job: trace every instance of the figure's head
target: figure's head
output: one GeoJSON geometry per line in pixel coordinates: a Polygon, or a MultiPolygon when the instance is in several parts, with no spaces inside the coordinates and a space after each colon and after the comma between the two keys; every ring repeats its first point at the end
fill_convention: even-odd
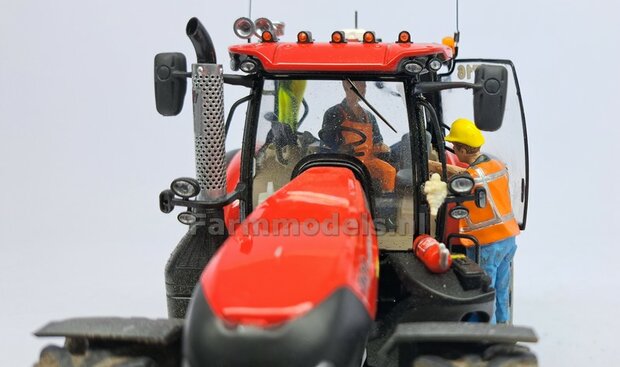
{"type": "Polygon", "coordinates": [[[449,133],[445,138],[446,141],[453,143],[454,151],[458,158],[461,162],[472,163],[480,154],[480,149],[485,141],[481,131],[476,126],[474,122],[468,119],[460,118],[453,122],[449,133]]]}
{"type": "Polygon", "coordinates": [[[480,147],[472,147],[464,144],[458,143],[453,143],[454,152],[458,159],[462,162],[470,164],[480,155],[480,147]]]}
{"type": "MultiPolygon", "coordinates": [[[[353,104],[358,102],[359,98],[354,91],[351,86],[348,80],[343,80],[343,86],[346,95],[346,99],[349,104],[353,104]]],[[[357,88],[361,95],[365,97],[366,89],[366,81],[352,81],[353,85],[357,88]]]]}

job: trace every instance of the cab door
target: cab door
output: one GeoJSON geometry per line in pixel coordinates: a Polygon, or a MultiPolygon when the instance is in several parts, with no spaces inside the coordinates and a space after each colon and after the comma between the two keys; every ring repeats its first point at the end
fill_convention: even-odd
{"type": "MultiPolygon", "coordinates": [[[[521,229],[525,228],[526,223],[529,181],[528,174],[529,167],[526,122],[516,71],[511,61],[507,60],[463,59],[457,61],[451,73],[442,75],[440,80],[445,81],[475,83],[475,77],[476,69],[482,64],[498,66],[505,68],[508,74],[507,81],[508,82],[503,120],[500,128],[495,131],[486,131],[482,129],[486,141],[482,149],[483,153],[493,156],[506,164],[509,172],[513,211],[521,229]]],[[[447,129],[455,119],[463,117],[475,121],[472,91],[471,89],[449,89],[441,92],[441,107],[440,118],[447,129]]]]}

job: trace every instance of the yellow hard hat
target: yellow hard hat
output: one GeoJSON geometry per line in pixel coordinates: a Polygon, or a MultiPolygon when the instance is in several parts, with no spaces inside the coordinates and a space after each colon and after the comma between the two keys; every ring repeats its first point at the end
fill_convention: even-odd
{"type": "Polygon", "coordinates": [[[445,138],[446,141],[455,143],[459,143],[475,148],[481,147],[485,141],[483,136],[480,130],[476,126],[474,122],[468,119],[463,118],[459,118],[452,123],[451,129],[449,134],[445,138]]]}

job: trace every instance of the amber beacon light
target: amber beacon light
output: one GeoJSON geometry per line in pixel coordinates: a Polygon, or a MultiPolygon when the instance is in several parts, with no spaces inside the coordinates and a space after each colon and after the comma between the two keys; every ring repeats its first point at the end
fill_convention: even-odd
{"type": "Polygon", "coordinates": [[[378,42],[376,40],[375,33],[371,31],[368,31],[363,34],[363,42],[366,43],[374,43],[378,42]]]}
{"type": "Polygon", "coordinates": [[[411,37],[409,32],[407,31],[401,31],[399,34],[398,38],[397,43],[411,43],[411,37]]]}
{"type": "Polygon", "coordinates": [[[313,41],[311,33],[307,31],[300,31],[297,35],[297,42],[300,43],[312,43],[313,41]]]}
{"type": "Polygon", "coordinates": [[[268,30],[266,31],[264,31],[261,36],[261,40],[264,42],[275,42],[275,38],[272,32],[268,30]]]}
{"type": "Polygon", "coordinates": [[[346,43],[346,41],[345,36],[343,31],[336,31],[332,33],[331,38],[331,43],[346,43]]]}

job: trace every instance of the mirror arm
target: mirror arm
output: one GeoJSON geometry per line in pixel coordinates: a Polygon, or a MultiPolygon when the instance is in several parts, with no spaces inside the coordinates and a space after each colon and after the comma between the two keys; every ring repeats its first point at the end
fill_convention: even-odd
{"type": "MultiPolygon", "coordinates": [[[[232,85],[237,85],[244,86],[250,88],[253,84],[256,78],[248,76],[239,75],[233,74],[224,74],[224,83],[232,85]]],[[[190,70],[185,72],[181,71],[173,71],[172,74],[173,77],[184,78],[191,78],[192,74],[190,70]]]]}
{"type": "Polygon", "coordinates": [[[173,71],[172,74],[173,77],[183,78],[183,77],[187,78],[191,78],[191,72],[173,71]]]}
{"type": "Polygon", "coordinates": [[[234,85],[244,86],[250,88],[252,88],[255,82],[259,78],[255,75],[250,75],[244,76],[246,75],[228,74],[223,74],[225,84],[234,85]]]}
{"type": "Polygon", "coordinates": [[[448,89],[464,88],[465,89],[477,89],[481,88],[481,85],[465,82],[420,82],[415,85],[414,92],[415,94],[435,92],[448,89]]]}

